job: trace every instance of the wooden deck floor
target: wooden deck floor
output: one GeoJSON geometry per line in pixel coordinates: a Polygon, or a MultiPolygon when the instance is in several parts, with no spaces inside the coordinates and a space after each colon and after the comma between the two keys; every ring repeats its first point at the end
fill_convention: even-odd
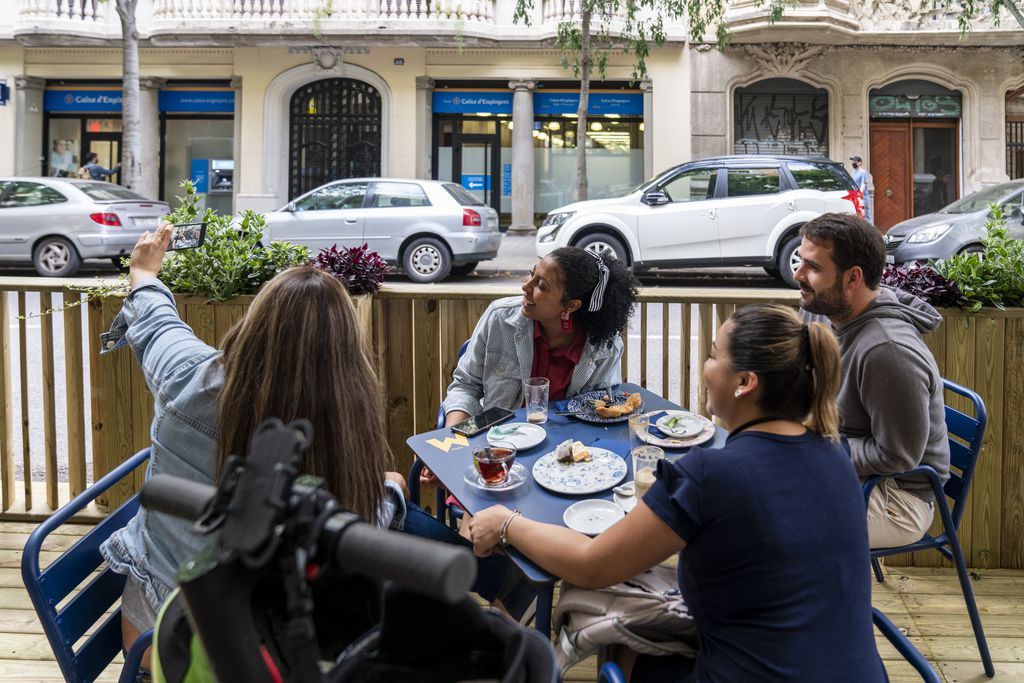
{"type": "MultiPolygon", "coordinates": [[[[874,603],[908,634],[911,640],[936,666],[943,680],[949,683],[986,682],[955,575],[952,570],[923,568],[891,568],[884,584],[874,584],[874,603]]],[[[29,523],[0,523],[0,681],[58,681],[62,679],[21,582],[20,573],[21,550],[33,525],[29,523]]],[[[996,681],[1003,683],[1024,683],[1024,571],[985,570],[973,572],[973,583],[997,671],[996,681]]],[[[894,683],[921,680],[885,640],[879,637],[879,650],[894,683]]],[[[569,672],[568,681],[596,681],[595,662],[589,659],[569,672]]],[[[51,538],[50,547],[57,551],[73,542],[83,527],[70,526],[51,538]]],[[[99,680],[115,681],[120,665],[112,665],[99,680]]]]}

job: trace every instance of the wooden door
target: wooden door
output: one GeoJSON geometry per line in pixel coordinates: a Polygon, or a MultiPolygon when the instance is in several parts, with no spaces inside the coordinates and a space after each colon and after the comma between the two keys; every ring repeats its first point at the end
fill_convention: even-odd
{"type": "Polygon", "coordinates": [[[912,186],[911,127],[909,121],[901,122],[872,122],[870,126],[870,166],[868,170],[873,178],[874,223],[881,229],[886,229],[912,216],[912,186]]]}

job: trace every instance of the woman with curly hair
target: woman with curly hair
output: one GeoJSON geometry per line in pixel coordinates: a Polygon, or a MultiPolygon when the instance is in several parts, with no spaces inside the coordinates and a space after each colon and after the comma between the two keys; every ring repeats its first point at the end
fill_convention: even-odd
{"type": "Polygon", "coordinates": [[[523,296],[500,299],[492,303],[482,316],[456,369],[443,404],[447,425],[452,425],[493,406],[516,410],[524,404],[523,381],[532,377],[545,377],[550,380],[549,399],[556,400],[621,382],[620,364],[623,348],[619,335],[626,326],[637,301],[637,281],[625,266],[617,260],[574,247],[564,247],[554,251],[536,264],[522,286],[523,296]]]}

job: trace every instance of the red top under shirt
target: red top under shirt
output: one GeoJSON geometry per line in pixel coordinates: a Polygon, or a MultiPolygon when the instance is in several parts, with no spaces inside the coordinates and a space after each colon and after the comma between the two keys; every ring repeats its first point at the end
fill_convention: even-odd
{"type": "Polygon", "coordinates": [[[545,377],[549,379],[549,401],[564,399],[575,367],[579,362],[586,339],[586,333],[581,329],[577,329],[574,339],[569,346],[557,349],[551,349],[539,323],[535,321],[534,326],[534,351],[531,377],[545,377]]]}

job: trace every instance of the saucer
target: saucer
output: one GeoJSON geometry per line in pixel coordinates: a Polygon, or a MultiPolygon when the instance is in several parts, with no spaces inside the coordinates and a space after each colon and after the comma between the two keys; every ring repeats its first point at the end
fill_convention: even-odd
{"type": "Polygon", "coordinates": [[[519,451],[525,451],[543,442],[546,436],[546,431],[539,425],[523,422],[516,422],[493,426],[487,433],[487,441],[492,445],[499,443],[511,443],[519,451]],[[512,433],[508,433],[511,429],[512,433]]]}
{"type": "Polygon", "coordinates": [[[511,490],[516,488],[523,484],[528,478],[528,474],[525,467],[519,463],[514,463],[510,469],[507,480],[503,484],[494,486],[486,484],[477,471],[474,465],[470,465],[464,472],[464,480],[472,486],[481,490],[486,491],[497,492],[511,490]]]}
{"type": "Polygon", "coordinates": [[[568,527],[576,531],[592,536],[598,535],[613,525],[625,516],[625,512],[617,505],[610,501],[599,499],[590,499],[577,502],[566,509],[563,515],[563,520],[568,527]]]}

